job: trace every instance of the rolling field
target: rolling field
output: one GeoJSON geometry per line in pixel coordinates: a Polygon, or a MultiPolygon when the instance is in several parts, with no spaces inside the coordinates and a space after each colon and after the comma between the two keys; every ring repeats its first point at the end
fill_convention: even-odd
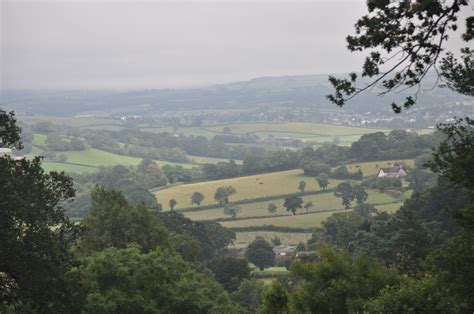
{"type": "Polygon", "coordinates": [[[403,204],[402,202],[398,203],[394,203],[390,204],[380,205],[375,206],[379,212],[384,212],[384,211],[389,213],[393,213],[397,211],[403,204]]]}
{"type": "Polygon", "coordinates": [[[414,160],[412,159],[402,159],[400,160],[375,161],[373,162],[363,162],[348,164],[345,166],[347,167],[349,171],[354,172],[358,171],[359,169],[363,172],[364,176],[368,176],[375,175],[377,174],[380,168],[387,167],[394,163],[405,163],[407,166],[412,167],[414,166],[414,160]]]}
{"type": "Polygon", "coordinates": [[[323,221],[336,212],[343,212],[346,210],[339,210],[341,211],[336,211],[317,213],[313,213],[301,215],[296,215],[275,217],[256,219],[250,219],[230,221],[220,222],[225,227],[231,228],[236,227],[244,227],[259,226],[270,225],[300,228],[307,228],[309,229],[320,226],[323,221]]]}
{"type": "MultiPolygon", "coordinates": [[[[117,165],[132,166],[138,165],[142,160],[142,158],[120,155],[96,149],[87,149],[89,150],[77,151],[73,151],[57,152],[58,155],[63,154],[68,157],[65,163],[45,161],[43,162],[44,168],[48,171],[59,171],[83,173],[88,173],[95,172],[99,166],[113,166],[117,165]]],[[[176,163],[158,160],[154,160],[161,166],[166,164],[171,165],[179,165],[189,169],[197,165],[176,163]]],[[[29,158],[41,155],[42,151],[39,147],[33,146],[32,152],[25,157],[29,158]]],[[[35,133],[35,140],[40,141],[42,137],[37,138],[35,133]]]]}
{"type": "MultiPolygon", "coordinates": [[[[275,216],[288,215],[292,215],[291,213],[287,212],[283,205],[285,199],[281,198],[276,200],[251,203],[239,205],[242,208],[237,217],[239,218],[248,217],[259,217],[271,215],[267,210],[269,203],[273,203],[278,207],[275,216]]],[[[304,203],[311,201],[314,205],[308,212],[316,212],[324,210],[343,209],[340,198],[335,197],[332,192],[313,195],[307,195],[302,197],[304,203]]],[[[213,220],[221,218],[229,218],[229,216],[224,215],[222,206],[221,208],[208,209],[199,211],[184,212],[185,216],[193,220],[213,220]]],[[[367,203],[371,204],[390,203],[396,201],[396,199],[389,195],[372,190],[368,190],[369,197],[368,198],[367,203]]],[[[299,209],[297,213],[305,212],[305,209],[299,209]]]]}
{"type": "MultiPolygon", "coordinates": [[[[199,192],[203,194],[205,198],[201,205],[215,204],[214,195],[217,188],[221,186],[232,185],[238,192],[230,197],[230,201],[237,201],[247,199],[293,193],[298,192],[298,183],[302,180],[307,182],[306,191],[318,191],[319,187],[313,177],[304,176],[302,169],[293,170],[277,172],[220,180],[178,185],[165,189],[160,190],[155,192],[157,199],[161,202],[165,204],[171,199],[175,199],[178,203],[175,209],[191,207],[190,200],[191,195],[195,192],[199,192]]],[[[329,187],[335,187],[340,181],[331,179],[329,187]]]]}

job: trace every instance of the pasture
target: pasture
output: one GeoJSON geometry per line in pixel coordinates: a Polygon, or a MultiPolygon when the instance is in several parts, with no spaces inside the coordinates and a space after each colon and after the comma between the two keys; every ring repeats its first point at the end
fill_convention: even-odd
{"type": "MultiPolygon", "coordinates": [[[[232,185],[238,192],[230,197],[231,202],[259,197],[265,197],[293,193],[298,192],[298,183],[303,180],[307,183],[306,191],[316,191],[320,190],[315,179],[304,175],[301,169],[292,170],[240,177],[235,178],[177,185],[164,189],[155,192],[157,199],[165,205],[171,199],[175,199],[178,203],[175,209],[192,207],[190,199],[194,192],[201,192],[205,197],[201,205],[217,204],[213,197],[217,187],[232,185]]],[[[333,187],[342,181],[337,180],[331,180],[329,187],[333,187]]]]}
{"type": "MultiPolygon", "coordinates": [[[[277,206],[277,210],[274,216],[291,215],[291,213],[286,211],[286,209],[283,205],[285,199],[282,198],[274,200],[239,205],[241,209],[237,216],[239,218],[244,218],[259,217],[271,215],[267,209],[269,204],[273,203],[277,206]]],[[[332,192],[312,195],[307,195],[302,197],[304,203],[311,202],[315,205],[307,212],[314,212],[338,209],[343,209],[340,198],[335,197],[332,192]]],[[[198,211],[184,212],[185,216],[193,220],[213,220],[221,218],[229,218],[229,216],[224,215],[224,211],[222,207],[218,208],[208,209],[198,211]]],[[[381,204],[394,202],[396,199],[389,195],[372,190],[368,190],[369,196],[366,203],[373,204],[381,204]]],[[[299,209],[298,213],[306,212],[306,209],[299,209]]]]}
{"type": "Polygon", "coordinates": [[[343,212],[347,210],[340,210],[338,211],[324,212],[318,213],[318,212],[307,214],[300,214],[288,216],[271,217],[267,218],[249,219],[229,221],[220,222],[223,226],[228,228],[241,227],[247,227],[258,226],[271,225],[289,227],[302,228],[306,228],[310,229],[321,226],[321,223],[325,220],[330,216],[336,212],[343,212]]]}

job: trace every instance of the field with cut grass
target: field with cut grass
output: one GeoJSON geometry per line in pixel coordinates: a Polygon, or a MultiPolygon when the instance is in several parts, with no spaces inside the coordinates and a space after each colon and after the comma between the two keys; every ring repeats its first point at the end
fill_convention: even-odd
{"type": "Polygon", "coordinates": [[[249,219],[229,221],[225,221],[220,223],[225,227],[231,228],[238,227],[247,227],[258,226],[271,225],[287,227],[302,228],[306,228],[310,229],[321,226],[321,223],[325,220],[330,216],[336,212],[343,212],[346,210],[342,210],[338,211],[324,212],[319,213],[301,214],[286,216],[273,217],[267,218],[249,219]]]}
{"type": "MultiPolygon", "coordinates": [[[[230,197],[230,202],[259,197],[263,197],[293,193],[298,192],[298,183],[303,180],[307,183],[306,191],[316,191],[320,190],[314,178],[303,175],[303,171],[299,169],[293,170],[269,173],[235,178],[187,184],[183,184],[160,190],[155,192],[157,199],[165,204],[171,199],[175,199],[178,203],[175,209],[186,208],[191,207],[190,198],[194,192],[201,192],[205,197],[202,205],[216,204],[217,203],[214,199],[214,193],[218,187],[232,185],[238,192],[230,197]]],[[[341,181],[337,180],[330,180],[330,187],[334,187],[341,181]]]]}
{"type": "MultiPolygon", "coordinates": [[[[238,214],[237,218],[252,217],[259,217],[271,215],[267,210],[269,203],[274,203],[277,207],[277,212],[273,215],[277,216],[286,215],[291,215],[283,205],[285,199],[282,198],[274,200],[239,205],[241,210],[238,214]]],[[[311,201],[314,205],[308,212],[315,212],[336,209],[343,209],[340,198],[335,197],[332,192],[312,195],[307,195],[302,197],[304,203],[311,201]]],[[[213,220],[221,218],[229,218],[229,216],[225,215],[222,207],[218,208],[196,211],[185,212],[184,215],[193,220],[213,220]]],[[[389,195],[372,190],[367,190],[369,196],[366,203],[375,204],[388,203],[396,201],[396,199],[389,195]]],[[[299,209],[297,213],[306,212],[306,209],[299,209]]]]}

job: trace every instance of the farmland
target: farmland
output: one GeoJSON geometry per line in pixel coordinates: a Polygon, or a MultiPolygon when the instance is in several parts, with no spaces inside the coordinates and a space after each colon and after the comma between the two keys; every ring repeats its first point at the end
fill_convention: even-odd
{"type": "MultiPolygon", "coordinates": [[[[155,194],[159,201],[167,202],[170,199],[175,199],[178,203],[175,209],[191,207],[190,198],[194,192],[200,192],[206,197],[201,205],[208,205],[217,203],[213,197],[217,187],[231,185],[237,190],[236,194],[230,197],[231,202],[260,197],[265,197],[293,193],[298,192],[298,183],[302,180],[306,181],[307,185],[306,190],[311,191],[316,191],[320,190],[314,178],[303,175],[303,171],[299,169],[286,171],[275,172],[235,178],[179,185],[157,191],[155,194]]],[[[329,187],[333,187],[341,181],[331,180],[329,187]]]]}
{"type": "MultiPolygon", "coordinates": [[[[272,203],[277,206],[277,210],[274,215],[276,216],[289,215],[289,214],[283,206],[284,199],[279,197],[279,199],[240,205],[241,211],[238,215],[239,218],[246,218],[268,216],[269,214],[267,209],[269,204],[272,203]]],[[[315,205],[309,209],[309,212],[314,212],[338,209],[343,209],[340,199],[334,196],[332,192],[303,196],[302,198],[305,203],[311,202],[315,205]]],[[[224,215],[222,206],[221,208],[207,209],[203,210],[186,212],[185,215],[192,220],[210,220],[229,217],[224,215]]],[[[396,199],[386,194],[372,190],[368,191],[369,196],[366,203],[373,204],[383,204],[395,202],[396,199]]],[[[300,212],[306,211],[301,208],[300,212]]]]}

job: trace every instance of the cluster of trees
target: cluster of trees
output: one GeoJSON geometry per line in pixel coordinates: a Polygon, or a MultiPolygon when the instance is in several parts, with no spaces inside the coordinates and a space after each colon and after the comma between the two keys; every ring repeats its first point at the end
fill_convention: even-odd
{"type": "Polygon", "coordinates": [[[68,151],[77,151],[86,150],[87,148],[86,144],[80,138],[74,137],[70,139],[66,139],[62,137],[58,134],[50,133],[45,140],[46,150],[55,152],[68,151]]]}
{"type": "Polygon", "coordinates": [[[168,183],[168,179],[164,172],[155,162],[149,159],[145,159],[136,167],[127,167],[120,165],[109,167],[101,167],[97,172],[90,174],[72,174],[77,195],[73,201],[64,204],[67,214],[71,217],[83,217],[87,208],[89,208],[90,200],[90,194],[95,185],[99,185],[120,191],[131,204],[136,205],[143,203],[152,208],[160,209],[162,206],[157,200],[154,194],[150,192],[150,189],[158,187],[164,186],[168,183]]]}

